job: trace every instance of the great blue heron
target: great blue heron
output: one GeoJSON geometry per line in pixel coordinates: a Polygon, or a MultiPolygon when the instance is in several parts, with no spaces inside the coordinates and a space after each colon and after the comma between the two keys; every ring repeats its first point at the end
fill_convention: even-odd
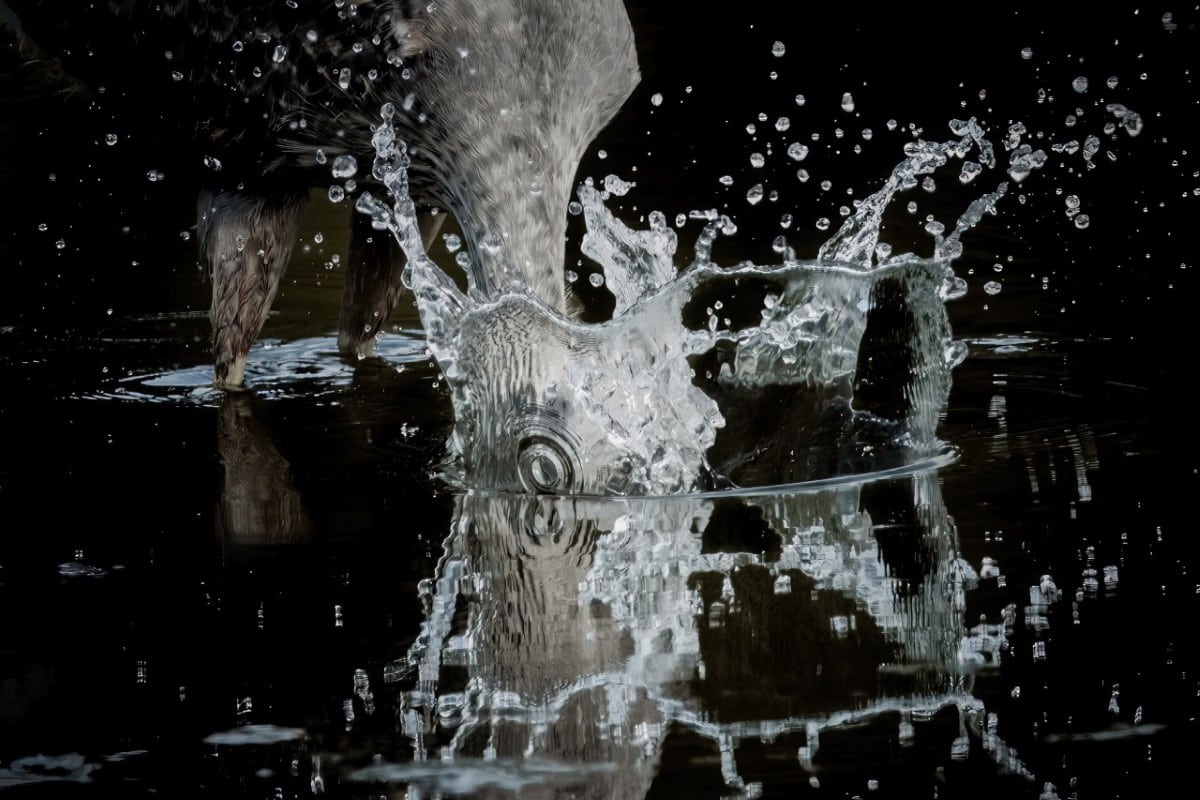
{"type": "MultiPolygon", "coordinates": [[[[83,91],[92,92],[114,115],[176,130],[209,166],[199,194],[199,248],[211,278],[214,385],[233,389],[242,386],[247,354],[262,328],[290,256],[306,197],[315,181],[330,181],[330,165],[340,154],[371,164],[371,132],[384,102],[395,105],[397,127],[410,148],[412,189],[425,214],[422,230],[432,237],[446,208],[463,226],[472,259],[467,278],[473,295],[484,298],[519,284],[555,310],[565,307],[563,273],[567,208],[575,172],[585,148],[631,94],[639,79],[633,32],[622,0],[332,0],[228,4],[214,0],[103,0],[67,14],[48,0],[0,0],[0,25],[18,34],[25,52],[83,91]],[[485,236],[501,237],[504,256],[478,245],[485,236]]],[[[339,325],[338,348],[348,355],[370,353],[376,335],[401,295],[402,254],[361,219],[355,223],[339,325]]],[[[360,169],[359,185],[370,182],[369,169],[360,169]]]]}

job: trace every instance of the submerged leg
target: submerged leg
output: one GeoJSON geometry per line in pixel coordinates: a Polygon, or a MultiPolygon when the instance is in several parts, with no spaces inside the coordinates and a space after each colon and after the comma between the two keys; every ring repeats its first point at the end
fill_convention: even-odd
{"type": "MultiPolygon", "coordinates": [[[[373,353],[376,335],[394,309],[404,290],[401,278],[405,261],[399,245],[390,232],[372,229],[369,217],[356,213],[352,225],[347,272],[339,323],[338,349],[347,356],[368,356],[373,353]]],[[[428,249],[439,229],[446,214],[440,213],[420,213],[418,220],[423,241],[428,249]]]]}
{"type": "Polygon", "coordinates": [[[297,224],[304,205],[305,195],[286,193],[269,196],[242,192],[206,192],[201,196],[198,227],[202,257],[208,264],[213,285],[210,319],[213,333],[214,385],[220,388],[235,389],[242,387],[247,353],[263,326],[285,270],[296,238],[297,224]]]}

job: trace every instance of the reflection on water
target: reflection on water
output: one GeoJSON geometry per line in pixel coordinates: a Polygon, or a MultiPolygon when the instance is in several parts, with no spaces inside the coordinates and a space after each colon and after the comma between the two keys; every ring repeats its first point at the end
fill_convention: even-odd
{"type": "MultiPolygon", "coordinates": [[[[896,747],[908,747],[943,709],[966,711],[959,729],[940,731],[947,756],[964,757],[970,746],[967,720],[980,721],[985,709],[969,695],[970,675],[961,669],[960,649],[984,660],[1004,647],[1003,629],[964,640],[963,593],[979,576],[957,557],[958,543],[933,470],[889,481],[750,498],[609,501],[470,494],[459,497],[436,576],[423,584],[423,603],[429,614],[409,655],[385,668],[386,677],[401,689],[399,712],[417,763],[440,759],[442,772],[453,775],[463,759],[479,771],[491,761],[530,758],[613,765],[562,796],[642,797],[654,779],[664,737],[673,729],[692,731],[718,751],[725,786],[755,797],[764,787],[740,774],[736,756],[746,740],[762,741],[812,775],[827,761],[820,746],[822,731],[871,722],[892,727],[888,737],[896,747]]],[[[438,784],[424,767],[376,765],[350,778],[438,784]]],[[[1023,769],[1001,744],[987,743],[1010,771],[1023,769]]]]}

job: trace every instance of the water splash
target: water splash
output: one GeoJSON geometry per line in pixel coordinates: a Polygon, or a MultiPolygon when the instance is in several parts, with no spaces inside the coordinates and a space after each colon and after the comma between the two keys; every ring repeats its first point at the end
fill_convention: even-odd
{"type": "MultiPolygon", "coordinates": [[[[390,106],[372,135],[377,155],[372,174],[391,193],[391,207],[369,194],[361,194],[356,207],[396,237],[409,260],[403,280],[413,290],[431,350],[452,389],[456,420],[447,475],[470,486],[536,492],[596,494],[678,494],[731,484],[749,485],[804,480],[927,457],[945,447],[936,438],[936,419],[949,391],[950,371],[965,356],[965,346],[953,340],[943,303],[966,290],[949,265],[962,253],[961,238],[1005,195],[1006,182],[971,203],[948,236],[937,227],[932,255],[896,254],[879,240],[883,215],[893,197],[952,160],[975,151],[982,166],[996,167],[995,151],[975,119],[950,123],[955,140],[912,142],[883,187],[865,200],[809,262],[784,245],[782,264],[719,266],[710,259],[716,237],[737,231],[730,218],[710,215],[695,244],[696,259],[682,269],[676,260],[677,236],[661,212],[650,214],[650,230],[632,230],[605,207],[608,194],[587,183],[577,190],[587,229],[582,252],[600,264],[616,304],[611,321],[584,324],[544,305],[530,290],[508,280],[475,280],[474,284],[507,289],[468,295],[425,253],[408,187],[406,146],[392,131],[390,106]],[[889,302],[904,312],[902,328],[886,339],[909,369],[883,416],[854,406],[854,388],[871,314],[889,302]],[[744,424],[782,401],[794,411],[767,444],[744,424]]],[[[503,278],[520,272],[504,264],[504,247],[483,234],[471,252],[487,252],[503,278]]],[[[1015,158],[1033,159],[1014,143],[1015,158]]]]}

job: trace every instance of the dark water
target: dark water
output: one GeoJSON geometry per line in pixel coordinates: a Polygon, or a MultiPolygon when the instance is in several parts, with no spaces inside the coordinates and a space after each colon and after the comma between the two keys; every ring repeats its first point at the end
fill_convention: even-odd
{"type": "MultiPolygon", "coordinates": [[[[207,295],[194,248],[194,191],[169,142],[135,131],[110,148],[104,118],[83,100],[33,91],[11,47],[2,52],[0,281],[0,785],[14,796],[400,797],[957,797],[1151,798],[1190,784],[1200,691],[1195,625],[1200,609],[1192,499],[1199,485],[1192,384],[1193,222],[1200,205],[1194,8],[967,10],[951,6],[815,12],[800,26],[782,11],[728,8],[720,18],[683,3],[631,3],[644,79],[624,113],[590,150],[579,177],[618,173],[638,185],[612,207],[625,216],[716,207],[736,218],[739,234],[718,241],[716,260],[771,262],[781,214],[794,214],[789,243],[807,256],[827,237],[813,223],[879,186],[915,127],[944,139],[948,119],[975,114],[999,132],[1021,119],[1040,148],[1075,136],[1065,121],[1080,106],[1079,140],[1108,118],[1098,96],[1127,104],[1146,120],[1139,137],[1102,135],[1096,169],[1063,155],[1019,185],[964,243],[965,296],[948,304],[955,335],[969,342],[938,431],[958,458],[905,474],[742,497],[587,502],[455,494],[433,477],[452,418],[447,394],[423,348],[414,308],[402,301],[376,359],[348,365],[335,354],[336,319],[350,210],[317,197],[247,378],[256,391],[230,398],[209,390],[207,295]],[[1063,211],[1074,194],[1092,223],[1082,230],[1063,211]],[[760,181],[779,198],[748,206],[745,191],[760,181]],[[812,148],[801,165],[783,155],[791,140],[812,148]],[[1075,76],[1089,76],[1088,94],[1072,91],[1075,76]]],[[[938,192],[901,195],[948,220],[987,187],[938,173],[938,192]]],[[[901,213],[890,225],[899,247],[912,224],[901,213]]],[[[682,254],[699,227],[681,231],[682,254]]]]}

